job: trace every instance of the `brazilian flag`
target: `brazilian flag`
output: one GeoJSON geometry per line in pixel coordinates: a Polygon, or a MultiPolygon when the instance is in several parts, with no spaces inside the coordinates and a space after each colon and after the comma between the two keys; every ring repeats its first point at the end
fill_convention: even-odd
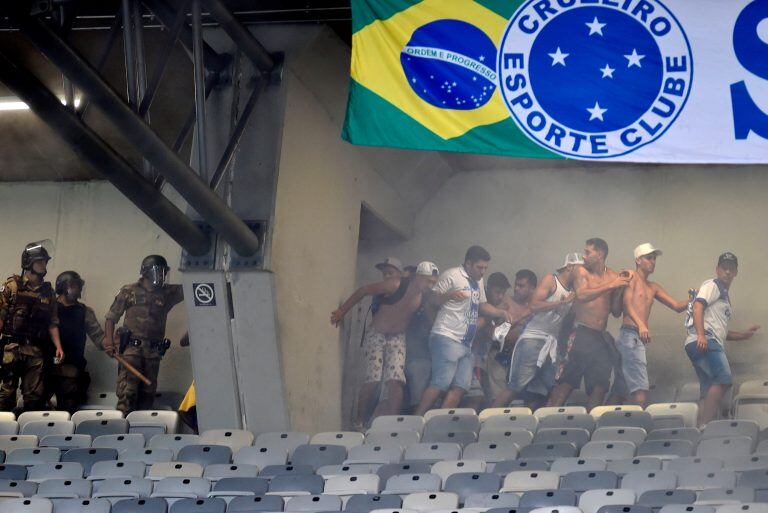
{"type": "Polygon", "coordinates": [[[505,105],[498,89],[497,48],[509,19],[523,0],[352,0],[353,24],[351,77],[347,111],[342,137],[353,144],[427,150],[448,151],[544,158],[562,158],[534,143],[517,127],[505,105]]]}

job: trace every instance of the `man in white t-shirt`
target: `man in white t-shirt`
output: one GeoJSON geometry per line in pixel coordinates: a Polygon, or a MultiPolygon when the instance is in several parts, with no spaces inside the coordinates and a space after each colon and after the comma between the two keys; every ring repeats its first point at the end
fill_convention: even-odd
{"type": "Polygon", "coordinates": [[[479,315],[512,321],[508,312],[487,303],[483,281],[491,257],[487,250],[479,246],[472,246],[467,250],[463,265],[445,271],[440,277],[431,294],[430,299],[434,304],[440,307],[431,331],[428,344],[432,361],[432,374],[429,387],[424,391],[420,402],[415,411],[415,415],[422,415],[432,407],[442,393],[447,392],[441,407],[446,408],[457,407],[464,393],[470,388],[474,359],[470,348],[477,329],[477,320],[479,315]]]}
{"type": "Polygon", "coordinates": [[[751,338],[760,327],[755,325],[742,332],[729,330],[728,326],[733,313],[729,295],[729,289],[738,272],[738,259],[732,252],[725,252],[719,257],[716,269],[717,278],[707,280],[702,284],[686,318],[685,324],[688,330],[688,335],[685,342],[685,350],[694,367],[700,382],[701,401],[699,406],[698,423],[701,426],[716,418],[718,408],[724,395],[732,384],[731,370],[724,349],[725,340],[745,340],[751,338]]]}

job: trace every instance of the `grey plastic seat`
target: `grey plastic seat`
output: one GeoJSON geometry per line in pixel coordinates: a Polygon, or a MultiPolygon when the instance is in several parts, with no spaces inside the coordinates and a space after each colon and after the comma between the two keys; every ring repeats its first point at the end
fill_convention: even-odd
{"type": "Polygon", "coordinates": [[[490,417],[483,422],[480,431],[492,430],[495,431],[501,431],[515,429],[522,429],[532,432],[536,432],[540,420],[531,414],[510,414],[508,415],[497,415],[490,417]]]}
{"type": "Polygon", "coordinates": [[[699,491],[710,488],[732,488],[736,486],[736,473],[730,470],[708,471],[703,471],[693,467],[687,471],[678,473],[677,489],[687,489],[699,491]]]}
{"type": "Polygon", "coordinates": [[[124,450],[120,452],[119,457],[120,460],[125,461],[140,462],[146,465],[151,465],[160,462],[169,462],[173,460],[174,456],[173,450],[168,448],[158,448],[150,449],[146,448],[139,450],[124,450]]]}
{"type": "Polygon", "coordinates": [[[349,449],[346,460],[344,462],[345,464],[368,463],[375,463],[382,464],[397,463],[402,460],[403,450],[401,447],[393,444],[363,444],[349,449]]]}
{"type": "Polygon", "coordinates": [[[76,498],[89,498],[91,495],[91,482],[83,479],[51,479],[40,482],[36,495],[42,497],[52,499],[61,498],[59,499],[76,498]]]}
{"type": "Polygon", "coordinates": [[[704,505],[690,504],[667,504],[660,509],[659,513],[715,513],[715,508],[711,506],[704,505]]]}
{"type": "Polygon", "coordinates": [[[324,487],[324,481],[321,476],[313,475],[283,475],[274,477],[270,482],[269,486],[268,495],[279,495],[283,496],[300,495],[313,495],[322,494],[324,487]]]}
{"type": "Polygon", "coordinates": [[[494,465],[493,472],[502,476],[515,471],[550,471],[550,464],[547,460],[533,459],[516,459],[514,460],[508,460],[501,462],[499,462],[494,465]]]}
{"type": "Polygon", "coordinates": [[[226,464],[209,464],[204,468],[203,477],[213,482],[217,481],[224,478],[242,477],[245,478],[254,478],[258,477],[259,471],[258,467],[253,465],[239,465],[228,463],[226,464]]]}
{"type": "Polygon", "coordinates": [[[754,454],[750,456],[741,458],[734,458],[733,460],[729,460],[727,464],[724,468],[728,470],[732,470],[738,472],[744,472],[750,470],[755,470],[768,468],[768,455],[754,454]]]}
{"type": "Polygon", "coordinates": [[[403,510],[413,510],[422,512],[438,510],[452,510],[458,508],[458,496],[450,492],[422,492],[407,495],[403,500],[403,510]]]}
{"type": "Polygon", "coordinates": [[[227,500],[239,496],[251,496],[264,495],[268,490],[269,480],[257,477],[225,477],[213,483],[211,492],[207,495],[210,497],[221,497],[227,500]]]}
{"type": "Polygon", "coordinates": [[[519,493],[534,490],[547,490],[556,489],[559,485],[560,475],[556,473],[548,471],[514,471],[505,476],[500,492],[515,492],[519,493]]]}
{"type": "Polygon", "coordinates": [[[278,476],[289,475],[310,475],[315,473],[315,469],[310,465],[270,465],[260,470],[259,476],[267,479],[271,479],[278,476]]]}
{"type": "Polygon", "coordinates": [[[17,435],[19,432],[19,426],[17,421],[13,420],[6,420],[4,421],[0,420],[0,435],[10,436],[11,435],[17,435]]]}
{"type": "Polygon", "coordinates": [[[720,506],[716,509],[716,513],[768,513],[768,503],[743,503],[738,505],[731,504],[720,506]]]}
{"type": "Polygon", "coordinates": [[[694,444],[687,440],[654,440],[644,442],[637,448],[637,456],[651,456],[658,457],[663,459],[668,458],[688,457],[693,455],[694,451],[694,444]]]}
{"type": "Polygon", "coordinates": [[[21,465],[29,466],[42,463],[54,463],[59,461],[61,456],[61,451],[56,448],[21,448],[10,452],[6,458],[6,464],[21,465]]]}
{"type": "Polygon", "coordinates": [[[156,435],[152,437],[147,445],[147,448],[154,449],[162,448],[163,449],[171,449],[174,453],[174,455],[178,453],[180,449],[188,445],[195,445],[200,443],[198,435],[186,434],[167,434],[163,435],[156,435]]]}
{"type": "Polygon", "coordinates": [[[76,498],[74,499],[56,499],[52,500],[54,507],[54,513],[111,513],[111,504],[107,499],[76,498]]]}
{"type": "Polygon", "coordinates": [[[0,435],[0,448],[6,455],[13,450],[20,448],[33,448],[38,446],[39,438],[35,435],[0,435]]]}
{"type": "Polygon", "coordinates": [[[20,434],[25,435],[34,435],[40,438],[49,435],[70,435],[74,433],[74,422],[67,420],[54,421],[52,420],[45,421],[29,421],[20,428],[20,434]]]}
{"type": "Polygon", "coordinates": [[[278,512],[283,511],[284,503],[283,499],[278,496],[259,495],[255,496],[239,496],[232,499],[229,503],[227,513],[242,513],[271,512],[278,512]]]}
{"type": "Polygon", "coordinates": [[[0,479],[0,501],[2,498],[15,497],[19,498],[24,497],[32,497],[37,491],[38,484],[33,481],[5,479],[0,479]]]}
{"type": "Polygon", "coordinates": [[[316,474],[322,476],[326,480],[332,477],[368,474],[377,474],[379,469],[383,465],[370,463],[357,463],[355,464],[327,465],[321,467],[315,471],[316,474]]]}
{"type": "Polygon", "coordinates": [[[462,453],[462,459],[476,459],[485,461],[489,463],[493,463],[517,458],[518,454],[518,447],[514,444],[500,444],[493,442],[478,442],[467,445],[462,453]]]}
{"type": "Polygon", "coordinates": [[[215,429],[205,431],[200,434],[199,445],[224,445],[229,447],[233,453],[237,452],[240,448],[253,445],[254,437],[250,431],[237,429],[215,429]]]}
{"type": "Polygon", "coordinates": [[[113,478],[98,482],[94,482],[94,486],[92,494],[92,498],[104,498],[108,499],[112,502],[123,499],[145,499],[149,497],[153,489],[153,482],[148,479],[118,478],[113,478]]]}
{"type": "Polygon", "coordinates": [[[393,444],[401,447],[405,447],[421,442],[421,436],[419,432],[415,431],[369,431],[365,437],[364,444],[393,444]]]}
{"type": "Polygon", "coordinates": [[[717,472],[723,468],[723,462],[720,460],[712,458],[686,457],[681,457],[668,460],[665,467],[668,470],[677,472],[679,476],[682,472],[690,472],[691,470],[695,470],[703,472],[717,472]]]}
{"type": "Polygon", "coordinates": [[[271,465],[285,465],[287,462],[288,454],[286,450],[282,449],[275,449],[265,446],[250,446],[241,448],[233,455],[233,462],[236,464],[244,464],[255,465],[261,468],[271,465]]]}
{"type": "Polygon", "coordinates": [[[146,471],[146,467],[143,462],[133,461],[116,461],[109,460],[96,462],[92,465],[91,470],[87,479],[92,481],[116,478],[144,478],[146,471]]]}
{"type": "Polygon", "coordinates": [[[738,487],[726,489],[707,489],[703,490],[698,494],[696,504],[703,505],[710,505],[717,506],[727,504],[734,504],[754,502],[755,498],[755,490],[747,487],[738,487]]]}
{"type": "Polygon", "coordinates": [[[560,487],[562,489],[572,490],[577,493],[581,493],[588,490],[605,489],[614,489],[618,487],[619,477],[615,473],[608,471],[578,471],[563,475],[560,487]]]}
{"type": "Polygon", "coordinates": [[[149,434],[176,434],[179,424],[179,417],[178,412],[165,410],[140,410],[129,413],[126,418],[129,421],[130,427],[129,433],[141,433],[150,438],[149,434]]]}
{"type": "Polygon", "coordinates": [[[538,408],[532,413],[540,420],[548,416],[562,414],[584,414],[589,413],[585,407],[578,405],[573,405],[569,406],[542,407],[538,408]]]}
{"type": "Polygon", "coordinates": [[[332,431],[318,433],[310,438],[309,444],[314,445],[339,445],[344,447],[348,450],[363,443],[364,439],[364,434],[354,431],[332,431]]]}
{"type": "Polygon", "coordinates": [[[0,465],[0,480],[11,480],[18,481],[25,480],[27,476],[27,468],[22,465],[7,465],[3,464],[5,465],[0,465]]]}
{"type": "Polygon", "coordinates": [[[431,418],[442,415],[477,415],[477,411],[472,408],[436,408],[427,411],[424,415],[425,423],[429,421],[431,418]]]}
{"type": "Polygon", "coordinates": [[[127,498],[115,503],[112,508],[112,513],[167,513],[168,505],[164,498],[152,498],[144,497],[142,498],[127,498]]]}
{"type": "Polygon", "coordinates": [[[694,395],[689,402],[681,401],[679,397],[676,403],[669,403],[651,404],[645,410],[655,419],[679,416],[683,419],[685,427],[696,427],[697,423],[698,407],[697,403],[699,399],[699,383],[693,383],[694,395]]]}
{"type": "Polygon", "coordinates": [[[643,411],[609,411],[600,416],[598,423],[598,427],[634,427],[641,428],[648,432],[652,431],[654,427],[653,419],[650,413],[643,411]]]}
{"type": "Polygon", "coordinates": [[[746,437],[724,437],[722,438],[715,438],[703,440],[699,443],[696,452],[696,456],[718,458],[725,462],[749,456],[751,454],[754,442],[752,438],[746,437]]]}
{"type": "Polygon", "coordinates": [[[558,429],[576,428],[577,429],[585,429],[591,433],[596,427],[594,417],[586,413],[571,414],[559,413],[540,418],[539,425],[539,429],[553,428],[558,429]]]}
{"type": "Polygon", "coordinates": [[[7,499],[1,502],[3,513],[53,513],[53,504],[49,499],[43,498],[17,498],[7,499]]]}
{"type": "Polygon", "coordinates": [[[763,490],[768,489],[768,469],[758,469],[756,470],[751,470],[743,472],[738,478],[738,487],[748,487],[757,490],[763,490]]]}
{"type": "Polygon", "coordinates": [[[55,447],[63,451],[74,448],[89,448],[92,443],[92,438],[88,435],[48,435],[39,440],[39,447],[55,447]]]}
{"type": "Polygon", "coordinates": [[[117,451],[115,449],[103,448],[92,448],[88,449],[84,448],[82,449],[71,449],[64,453],[61,458],[61,462],[76,462],[81,464],[86,475],[89,474],[92,466],[95,462],[102,461],[116,460],[118,455],[117,451]]]}
{"type": "Polygon", "coordinates": [[[478,442],[482,442],[502,444],[514,444],[519,448],[526,446],[533,442],[533,433],[525,429],[517,428],[511,428],[506,430],[502,429],[497,430],[493,429],[481,429],[478,438],[478,442]]]}
{"type": "Polygon", "coordinates": [[[162,462],[156,463],[150,466],[147,472],[147,478],[156,481],[162,480],[166,478],[201,478],[203,473],[203,468],[200,464],[189,462],[181,462],[175,461],[173,462],[162,462]]]}
{"type": "Polygon", "coordinates": [[[471,494],[464,500],[464,508],[477,509],[510,508],[517,508],[521,497],[515,493],[506,493],[492,492],[490,493],[477,493],[471,494]]]}
{"type": "Polygon", "coordinates": [[[439,475],[428,473],[415,473],[413,474],[400,474],[390,477],[386,482],[382,494],[392,494],[405,495],[418,492],[434,492],[441,491],[442,481],[439,475]]]}
{"type": "Polygon", "coordinates": [[[123,419],[116,418],[112,419],[90,420],[84,420],[77,425],[75,431],[76,434],[84,434],[91,435],[94,439],[99,436],[105,435],[122,434],[127,434],[129,425],[127,420],[123,419]]]}
{"type": "Polygon", "coordinates": [[[26,423],[36,421],[70,421],[70,414],[65,411],[25,411],[19,415],[17,419],[16,419],[21,430],[26,423]]]}
{"type": "Polygon", "coordinates": [[[697,444],[701,436],[700,431],[694,427],[683,427],[679,428],[655,429],[648,434],[646,441],[663,440],[687,440],[694,444],[697,444]]]}
{"type": "Polygon", "coordinates": [[[253,445],[257,447],[268,447],[275,450],[281,450],[287,452],[289,459],[296,447],[309,444],[310,437],[307,434],[298,432],[268,432],[258,435],[253,445]]]}
{"type": "Polygon", "coordinates": [[[27,480],[36,482],[40,482],[49,479],[82,479],[84,476],[83,466],[77,462],[62,462],[58,463],[51,463],[32,465],[27,472],[27,480]]]}
{"type": "Polygon", "coordinates": [[[431,469],[431,464],[427,462],[406,461],[400,463],[383,465],[377,469],[376,473],[379,477],[381,484],[382,482],[385,486],[391,476],[405,474],[429,474],[431,469]]]}
{"type": "Polygon", "coordinates": [[[296,496],[288,499],[285,504],[284,511],[289,512],[311,512],[340,511],[342,508],[342,501],[340,497],[336,495],[329,495],[321,494],[317,495],[296,496]]]}
{"type": "MultiPolygon", "coordinates": [[[[534,508],[529,510],[528,509],[529,513],[582,513],[578,507],[574,506],[546,506],[544,507],[534,508]]],[[[524,511],[526,510],[521,508],[520,511],[524,511]]]]}
{"type": "Polygon", "coordinates": [[[654,416],[653,419],[654,426],[654,430],[663,429],[683,428],[692,426],[686,426],[686,422],[685,418],[681,415],[672,415],[668,416],[654,416]]]}
{"type": "Polygon", "coordinates": [[[533,443],[545,443],[549,444],[554,443],[569,442],[575,445],[577,449],[581,449],[586,443],[590,441],[590,431],[580,428],[542,428],[537,431],[533,439],[533,443]]]}
{"type": "Polygon", "coordinates": [[[595,513],[606,510],[604,508],[630,506],[634,504],[636,497],[633,490],[625,489],[604,489],[602,490],[590,490],[583,493],[579,499],[578,505],[584,513],[595,513]]]}
{"type": "Polygon", "coordinates": [[[602,471],[606,470],[607,462],[601,459],[591,458],[570,457],[568,458],[560,458],[554,461],[551,466],[551,470],[560,474],[563,475],[573,472],[588,471],[602,471]]]}
{"type": "Polygon", "coordinates": [[[532,509],[551,506],[575,506],[577,502],[577,497],[575,492],[571,490],[556,489],[550,490],[532,490],[524,492],[520,498],[519,509],[532,508],[532,509]]]}
{"type": "Polygon", "coordinates": [[[105,409],[94,409],[80,410],[74,413],[71,418],[75,425],[79,425],[82,421],[91,420],[123,419],[124,415],[121,411],[114,409],[105,409]]]}
{"type": "Polygon", "coordinates": [[[433,463],[430,473],[439,475],[444,483],[453,474],[470,472],[477,473],[482,473],[486,471],[486,463],[481,460],[445,460],[433,463]]]}
{"type": "Polygon", "coordinates": [[[150,498],[164,498],[171,504],[176,500],[186,498],[203,498],[207,496],[210,491],[210,482],[202,478],[178,477],[169,477],[155,482],[150,498]]]}
{"type": "Polygon", "coordinates": [[[757,422],[749,420],[739,420],[734,419],[730,420],[715,420],[708,423],[702,431],[701,436],[702,440],[716,438],[736,437],[745,436],[750,438],[754,441],[757,441],[760,427],[757,422]]]}
{"type": "Polygon", "coordinates": [[[637,471],[626,474],[622,479],[621,488],[633,489],[638,497],[647,491],[654,490],[672,490],[676,488],[677,482],[677,474],[670,471],[663,470],[649,472],[637,471]]]}
{"type": "Polygon", "coordinates": [[[570,457],[574,457],[578,455],[578,451],[575,445],[569,442],[560,442],[556,443],[534,443],[521,449],[519,457],[523,459],[543,459],[551,462],[559,458],[570,457]]]}
{"type": "Polygon", "coordinates": [[[463,446],[476,442],[478,439],[477,433],[469,431],[459,431],[443,432],[435,431],[430,433],[426,433],[422,438],[422,442],[427,443],[454,443],[463,446]]]}
{"type": "Polygon", "coordinates": [[[655,513],[652,507],[641,505],[608,505],[599,509],[597,513],[655,513]]]}
{"type": "Polygon", "coordinates": [[[584,458],[599,458],[608,461],[626,459],[631,458],[635,456],[636,447],[634,443],[628,441],[608,442],[596,441],[587,443],[580,451],[580,456],[584,458]]]}
{"type": "Polygon", "coordinates": [[[460,503],[464,503],[469,496],[473,494],[484,493],[492,493],[497,492],[501,486],[501,479],[499,475],[488,473],[457,473],[448,477],[443,486],[443,491],[456,493],[459,497],[460,503]]]}
{"type": "Polygon", "coordinates": [[[119,452],[126,449],[137,450],[145,449],[145,439],[143,434],[133,434],[102,435],[95,438],[92,443],[91,447],[96,448],[110,448],[115,449],[119,452]]]}
{"type": "Polygon", "coordinates": [[[183,448],[177,453],[176,461],[196,463],[204,467],[211,464],[227,464],[231,462],[232,458],[232,452],[229,447],[220,445],[190,445],[183,448]]]}
{"type": "Polygon", "coordinates": [[[342,464],[346,458],[347,452],[345,447],[338,445],[315,445],[309,444],[297,447],[294,452],[290,462],[294,465],[308,465],[315,469],[325,465],[342,464]]]}
{"type": "Polygon", "coordinates": [[[402,505],[402,501],[399,496],[395,495],[365,494],[359,494],[351,496],[344,507],[344,511],[352,513],[369,513],[374,510],[381,509],[399,509],[402,505]]]}
{"type": "Polygon", "coordinates": [[[394,431],[413,431],[422,432],[425,424],[424,417],[415,415],[382,415],[373,419],[369,432],[394,431]]]}
{"type": "Polygon", "coordinates": [[[461,448],[458,444],[452,443],[419,443],[406,448],[404,456],[404,460],[411,461],[421,461],[436,462],[442,460],[455,460],[460,458],[461,448]]]}
{"type": "Polygon", "coordinates": [[[615,442],[622,441],[627,441],[639,445],[644,442],[647,436],[645,429],[636,427],[608,426],[606,427],[600,427],[596,429],[591,438],[591,441],[615,442]]]}
{"type": "Polygon", "coordinates": [[[669,504],[693,504],[696,499],[696,493],[691,490],[682,490],[669,489],[665,490],[649,490],[640,495],[636,504],[645,505],[657,509],[669,504]]]}
{"type": "Polygon", "coordinates": [[[223,499],[217,498],[198,498],[194,499],[190,498],[187,498],[176,501],[170,508],[168,513],[225,513],[227,505],[223,499]]]}
{"type": "Polygon", "coordinates": [[[437,415],[432,417],[426,421],[423,433],[425,438],[433,433],[454,432],[478,432],[480,428],[480,422],[477,415],[466,415],[459,414],[455,415],[437,415]]]}

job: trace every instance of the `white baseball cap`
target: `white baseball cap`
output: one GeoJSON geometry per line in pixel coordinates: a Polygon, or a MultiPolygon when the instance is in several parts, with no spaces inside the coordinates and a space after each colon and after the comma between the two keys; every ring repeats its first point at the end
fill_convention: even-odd
{"type": "Polygon", "coordinates": [[[584,262],[581,254],[577,252],[574,252],[566,254],[564,262],[562,269],[570,265],[583,264],[584,262]]]}
{"type": "Polygon", "coordinates": [[[634,258],[636,259],[647,255],[654,254],[657,256],[664,254],[662,251],[656,248],[650,243],[644,243],[637,246],[634,250],[634,258]]]}
{"type": "Polygon", "coordinates": [[[386,257],[382,262],[375,264],[375,268],[381,271],[384,268],[388,266],[395,268],[398,271],[402,272],[402,262],[398,259],[394,257],[386,257]]]}
{"type": "Polygon", "coordinates": [[[416,274],[426,276],[439,276],[439,270],[437,266],[433,263],[428,261],[424,261],[419,263],[416,269],[416,274]]]}

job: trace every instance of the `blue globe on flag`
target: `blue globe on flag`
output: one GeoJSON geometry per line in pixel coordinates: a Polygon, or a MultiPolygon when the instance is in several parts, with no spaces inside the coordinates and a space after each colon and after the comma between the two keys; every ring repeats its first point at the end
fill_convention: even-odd
{"type": "Polygon", "coordinates": [[[489,101],[496,89],[496,47],[489,37],[478,28],[464,21],[447,19],[432,22],[420,27],[412,34],[411,38],[401,53],[400,60],[406,78],[410,86],[419,97],[431,105],[444,109],[467,110],[478,109],[489,101]]]}

